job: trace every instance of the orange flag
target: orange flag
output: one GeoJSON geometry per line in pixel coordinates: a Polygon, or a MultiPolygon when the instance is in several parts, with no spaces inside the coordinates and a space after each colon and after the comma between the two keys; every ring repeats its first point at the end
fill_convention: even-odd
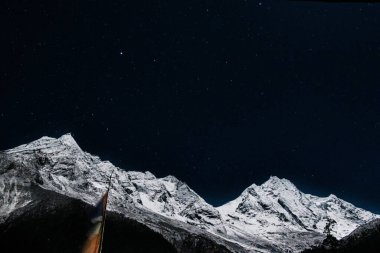
{"type": "Polygon", "coordinates": [[[95,211],[95,213],[91,221],[94,224],[92,229],[89,234],[88,238],[82,251],[82,253],[99,253],[101,252],[103,236],[105,221],[106,209],[108,198],[108,189],[107,191],[103,196],[96,206],[95,211]]]}

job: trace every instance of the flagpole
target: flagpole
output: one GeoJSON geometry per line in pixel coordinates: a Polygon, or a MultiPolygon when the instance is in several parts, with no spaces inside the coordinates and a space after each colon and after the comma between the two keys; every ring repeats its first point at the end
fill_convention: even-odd
{"type": "MultiPolygon", "coordinates": [[[[101,233],[100,240],[99,253],[101,253],[102,249],[103,241],[104,230],[105,224],[106,215],[106,211],[104,211],[101,227],[101,233]]],[[[107,204],[108,198],[108,190],[107,193],[106,202],[107,204]]],[[[105,206],[107,205],[106,203],[105,206]]]]}
{"type": "Polygon", "coordinates": [[[102,250],[103,240],[104,231],[106,218],[106,210],[108,201],[108,197],[109,191],[111,187],[111,183],[112,177],[114,173],[113,171],[109,179],[109,183],[108,188],[106,194],[106,199],[103,210],[103,216],[101,228],[101,237],[100,242],[99,253],[101,253],[102,250]]]}

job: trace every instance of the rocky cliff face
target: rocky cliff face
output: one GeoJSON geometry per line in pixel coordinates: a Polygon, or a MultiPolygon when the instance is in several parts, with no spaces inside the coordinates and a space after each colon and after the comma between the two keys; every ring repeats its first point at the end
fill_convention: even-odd
{"type": "Polygon", "coordinates": [[[261,186],[253,185],[249,187],[236,199],[220,207],[215,208],[193,191],[189,186],[172,176],[157,178],[149,172],[125,171],[83,151],[69,134],[56,139],[48,137],[44,137],[31,143],[2,152],[0,158],[0,220],[6,221],[13,213],[24,209],[40,199],[30,190],[36,188],[56,193],[94,205],[106,190],[109,176],[113,173],[109,204],[109,210],[136,221],[160,234],[178,250],[183,251],[184,246],[196,242],[188,238],[198,238],[198,242],[212,248],[210,245],[221,245],[231,252],[296,252],[321,242],[324,238],[322,232],[328,220],[335,220],[331,232],[338,238],[346,236],[357,227],[377,217],[373,214],[356,207],[332,195],[325,198],[321,198],[300,192],[289,180],[272,177],[261,186]]]}

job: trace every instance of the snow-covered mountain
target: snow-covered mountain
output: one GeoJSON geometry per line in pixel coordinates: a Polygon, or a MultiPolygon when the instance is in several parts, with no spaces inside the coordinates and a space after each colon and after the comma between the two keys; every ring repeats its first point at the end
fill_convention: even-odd
{"type": "Polygon", "coordinates": [[[222,206],[216,208],[209,204],[187,185],[172,176],[157,178],[150,172],[125,171],[82,150],[69,133],[57,139],[45,137],[30,143],[3,152],[0,156],[0,222],[16,211],[36,200],[31,189],[35,187],[59,193],[92,204],[97,202],[106,189],[109,176],[113,173],[109,205],[109,209],[141,222],[164,236],[167,240],[175,245],[183,239],[171,228],[179,228],[194,235],[201,235],[227,247],[232,252],[297,252],[323,241],[323,232],[327,221],[334,221],[331,232],[338,238],[346,236],[357,227],[379,216],[358,208],[332,195],[322,198],[300,192],[289,180],[272,177],[261,186],[251,185],[236,199],[222,206]]]}
{"type": "MultiPolygon", "coordinates": [[[[309,237],[308,233],[315,233],[323,234],[327,222],[331,221],[331,234],[339,239],[347,235],[360,225],[376,218],[377,216],[340,199],[333,195],[323,198],[300,192],[289,180],[271,177],[268,181],[259,186],[254,184],[246,189],[238,198],[216,209],[221,213],[224,223],[228,224],[229,230],[233,233],[238,230],[243,236],[248,238],[252,235],[259,235],[267,239],[275,244],[280,244],[284,247],[295,242],[295,245],[291,245],[291,249],[301,250],[303,246],[301,242],[309,237]],[[288,236],[284,237],[281,235],[295,233],[296,241],[289,241],[288,236]]],[[[309,243],[311,238],[305,242],[309,243]]]]}

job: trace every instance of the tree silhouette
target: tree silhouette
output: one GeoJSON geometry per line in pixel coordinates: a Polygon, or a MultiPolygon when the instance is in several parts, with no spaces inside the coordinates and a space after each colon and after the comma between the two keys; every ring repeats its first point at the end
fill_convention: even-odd
{"type": "Polygon", "coordinates": [[[328,217],[327,220],[327,222],[324,229],[324,234],[327,236],[331,236],[332,226],[336,224],[336,221],[328,217]]]}
{"type": "Polygon", "coordinates": [[[323,242],[323,246],[328,249],[333,249],[337,247],[338,245],[338,240],[331,234],[332,230],[332,228],[336,223],[336,221],[328,217],[327,220],[327,222],[324,229],[324,233],[326,236],[325,240],[323,242]]]}

